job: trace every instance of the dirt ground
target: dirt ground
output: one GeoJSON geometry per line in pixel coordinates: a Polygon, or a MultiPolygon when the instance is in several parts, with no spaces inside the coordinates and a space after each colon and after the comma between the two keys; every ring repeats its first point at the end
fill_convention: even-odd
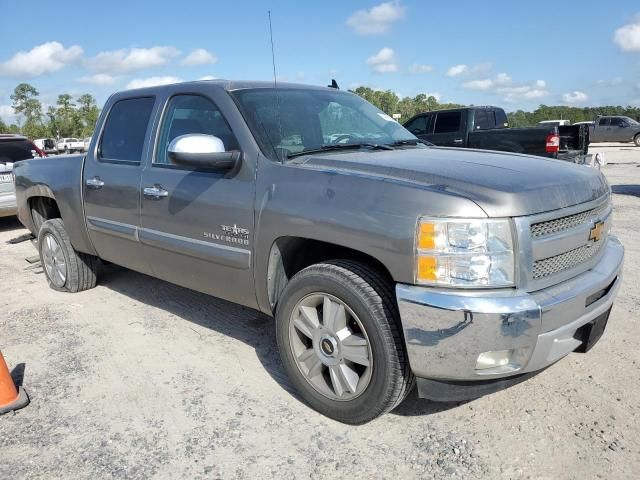
{"type": "Polygon", "coordinates": [[[6,241],[26,232],[14,219],[0,219],[0,346],[17,382],[23,383],[33,401],[26,409],[0,417],[0,479],[129,478],[385,478],[623,479],[640,477],[640,334],[637,312],[640,305],[640,147],[609,145],[591,149],[604,152],[609,163],[603,169],[614,191],[615,214],[614,229],[626,246],[625,278],[604,337],[588,354],[573,354],[525,383],[473,402],[440,404],[417,399],[415,392],[395,411],[360,428],[343,425],[316,414],[296,396],[284,375],[276,349],[271,320],[250,310],[117,267],[103,268],[97,288],[76,295],[50,291],[41,270],[24,261],[37,253],[29,242],[9,246],[6,241]]]}

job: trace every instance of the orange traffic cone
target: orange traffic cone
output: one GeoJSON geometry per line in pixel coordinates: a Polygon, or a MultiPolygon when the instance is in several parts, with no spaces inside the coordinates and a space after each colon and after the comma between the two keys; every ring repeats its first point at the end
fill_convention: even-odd
{"type": "Polygon", "coordinates": [[[0,415],[16,410],[20,409],[28,405],[29,401],[28,395],[22,387],[16,388],[3,356],[0,351],[0,415]]]}

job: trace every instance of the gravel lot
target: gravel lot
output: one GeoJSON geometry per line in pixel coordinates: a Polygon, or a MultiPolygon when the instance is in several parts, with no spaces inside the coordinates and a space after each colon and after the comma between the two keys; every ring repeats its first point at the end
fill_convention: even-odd
{"type": "Polygon", "coordinates": [[[18,382],[23,382],[33,401],[27,409],[0,417],[0,478],[335,478],[572,478],[640,478],[640,337],[637,318],[640,278],[640,149],[625,145],[602,145],[591,150],[604,152],[609,164],[603,169],[614,191],[615,212],[614,229],[627,247],[625,279],[604,337],[587,355],[573,354],[531,380],[502,392],[465,404],[439,404],[417,399],[415,391],[396,411],[362,427],[345,426],[320,416],[300,401],[285,378],[276,350],[271,320],[255,312],[117,267],[103,268],[97,289],[77,294],[62,294],[49,290],[40,269],[24,261],[37,253],[29,242],[9,246],[6,241],[26,232],[14,219],[0,219],[0,347],[18,382]]]}

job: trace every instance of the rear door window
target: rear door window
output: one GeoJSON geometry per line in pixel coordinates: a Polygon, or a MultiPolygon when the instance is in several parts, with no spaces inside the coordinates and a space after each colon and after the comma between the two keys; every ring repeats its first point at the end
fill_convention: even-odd
{"type": "Polygon", "coordinates": [[[610,118],[600,118],[598,124],[600,126],[605,126],[609,125],[610,118]]]}
{"type": "Polygon", "coordinates": [[[448,133],[452,133],[460,131],[461,119],[461,112],[441,112],[437,114],[434,132],[435,134],[448,133]]]}
{"type": "Polygon", "coordinates": [[[34,158],[35,149],[33,145],[30,141],[22,139],[15,140],[0,140],[0,163],[14,163],[22,160],[34,158]]]}
{"type": "Polygon", "coordinates": [[[140,163],[144,146],[145,139],[150,117],[152,112],[155,100],[152,96],[121,100],[115,103],[109,113],[106,121],[99,148],[99,158],[103,160],[140,163]]]}
{"type": "Polygon", "coordinates": [[[493,112],[488,110],[482,109],[484,110],[476,110],[474,116],[474,130],[486,130],[494,128],[495,122],[493,116],[493,112]]]}

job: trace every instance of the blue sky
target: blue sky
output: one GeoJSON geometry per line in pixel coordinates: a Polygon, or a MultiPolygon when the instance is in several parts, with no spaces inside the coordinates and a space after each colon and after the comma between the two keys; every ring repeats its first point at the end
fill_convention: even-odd
{"type": "Polygon", "coordinates": [[[272,71],[266,9],[272,10],[277,69],[281,80],[325,85],[334,77],[343,89],[361,85],[392,90],[402,96],[431,92],[442,101],[503,105],[507,110],[535,108],[539,103],[581,105],[640,104],[640,5],[637,0],[542,1],[532,2],[496,1],[340,1],[211,1],[153,2],[112,0],[98,3],[75,1],[30,1],[28,14],[21,2],[2,2],[3,18],[24,20],[4,22],[0,44],[0,118],[13,121],[9,96],[17,83],[26,81],[39,88],[44,105],[54,104],[58,93],[92,93],[101,105],[111,92],[139,85],[211,77],[237,79],[272,79],[272,71]]]}

